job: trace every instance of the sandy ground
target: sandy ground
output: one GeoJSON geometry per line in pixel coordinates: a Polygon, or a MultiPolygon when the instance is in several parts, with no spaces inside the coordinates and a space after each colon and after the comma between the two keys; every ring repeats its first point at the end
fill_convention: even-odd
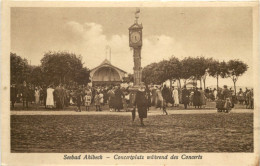
{"type": "Polygon", "coordinates": [[[62,111],[11,111],[11,152],[54,153],[83,153],[87,152],[106,153],[118,152],[119,153],[136,152],[156,153],[160,152],[164,153],[173,152],[179,153],[186,152],[253,152],[253,110],[239,109],[235,109],[228,113],[217,113],[215,109],[193,110],[169,110],[169,116],[162,115],[162,111],[157,109],[153,109],[148,113],[148,117],[144,122],[146,127],[141,127],[138,116],[134,122],[131,121],[131,112],[112,112],[106,111],[98,112],[92,111],[88,112],[62,111]]]}

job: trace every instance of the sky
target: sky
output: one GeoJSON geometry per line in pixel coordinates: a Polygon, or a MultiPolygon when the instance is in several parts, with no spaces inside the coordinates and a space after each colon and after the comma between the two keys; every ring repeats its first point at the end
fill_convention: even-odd
{"type": "MultiPolygon", "coordinates": [[[[26,8],[11,8],[11,51],[22,57],[26,58],[33,65],[40,65],[40,61],[43,57],[44,53],[50,51],[68,51],[81,55],[85,66],[91,69],[102,63],[107,56],[106,46],[110,45],[111,51],[111,63],[116,66],[130,73],[133,73],[133,51],[129,48],[128,29],[134,22],[134,16],[135,8],[110,7],[110,8],[85,7],[79,8],[74,7],[68,8],[40,8],[36,7],[26,8]]],[[[202,56],[209,58],[211,57],[220,61],[234,59],[238,59],[243,61],[250,67],[244,75],[240,77],[237,83],[238,86],[253,86],[253,78],[253,61],[252,40],[253,36],[252,27],[252,9],[245,7],[184,7],[159,7],[155,8],[151,7],[143,7],[140,14],[139,23],[142,23],[143,27],[142,67],[151,63],[160,61],[164,59],[169,59],[172,55],[181,59],[189,56],[193,57],[202,56]]],[[[232,80],[229,78],[220,80],[220,85],[226,84],[232,86],[232,80]]],[[[216,84],[216,79],[208,77],[207,82],[208,86],[216,84]]]]}

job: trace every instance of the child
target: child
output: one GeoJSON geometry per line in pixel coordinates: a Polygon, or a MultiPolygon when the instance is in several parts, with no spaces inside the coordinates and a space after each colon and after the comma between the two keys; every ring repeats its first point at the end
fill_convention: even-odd
{"type": "Polygon", "coordinates": [[[100,101],[100,105],[103,106],[104,104],[104,97],[103,92],[102,90],[99,94],[100,101]]]}
{"type": "Polygon", "coordinates": [[[97,92],[94,99],[96,108],[96,111],[101,111],[100,104],[100,99],[99,92],[97,92]]]}
{"type": "Polygon", "coordinates": [[[91,102],[91,95],[92,97],[91,92],[92,91],[88,90],[87,91],[84,97],[86,109],[86,111],[89,111],[89,109],[91,102]]]}
{"type": "Polygon", "coordinates": [[[130,98],[130,94],[126,93],[125,92],[125,97],[123,99],[123,106],[125,111],[127,112],[128,111],[128,107],[130,98]]]}

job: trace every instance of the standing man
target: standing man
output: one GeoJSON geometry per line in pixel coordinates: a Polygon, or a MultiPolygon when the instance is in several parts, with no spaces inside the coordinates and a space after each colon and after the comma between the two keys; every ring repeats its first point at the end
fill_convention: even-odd
{"type": "Polygon", "coordinates": [[[13,85],[12,83],[11,88],[11,96],[10,94],[11,100],[12,108],[14,108],[14,105],[17,99],[17,89],[14,83],[13,85]]]}
{"type": "Polygon", "coordinates": [[[146,87],[142,84],[138,90],[136,94],[134,105],[134,110],[137,107],[140,120],[141,126],[144,126],[143,119],[143,118],[147,118],[147,109],[148,111],[147,102],[147,98],[145,88],[146,87]]]}
{"type": "Polygon", "coordinates": [[[167,104],[169,101],[171,95],[170,92],[169,88],[165,87],[167,86],[165,84],[162,90],[162,94],[163,102],[162,100],[163,109],[163,113],[167,113],[165,114],[168,115],[167,110],[166,112],[167,104]]]}
{"type": "Polygon", "coordinates": [[[189,92],[186,88],[186,86],[184,86],[184,89],[182,91],[182,101],[184,105],[184,108],[187,109],[187,105],[189,104],[189,92]]]}
{"type": "Polygon", "coordinates": [[[23,86],[21,90],[23,105],[23,110],[25,107],[25,105],[27,110],[28,108],[28,104],[29,94],[29,90],[25,81],[23,82],[23,86]]]}
{"type": "Polygon", "coordinates": [[[115,111],[121,112],[120,111],[122,108],[123,110],[123,104],[122,100],[124,96],[124,95],[120,87],[121,86],[116,86],[115,95],[115,111]]]}
{"type": "Polygon", "coordinates": [[[225,100],[231,96],[230,93],[230,92],[227,87],[227,85],[224,85],[224,90],[223,88],[222,94],[223,100],[225,100]]]}

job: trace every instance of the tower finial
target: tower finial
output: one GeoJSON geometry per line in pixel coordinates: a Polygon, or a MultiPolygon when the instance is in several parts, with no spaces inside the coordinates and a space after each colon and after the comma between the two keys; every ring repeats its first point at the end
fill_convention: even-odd
{"type": "Polygon", "coordinates": [[[110,61],[111,63],[111,48],[108,44],[106,47],[106,59],[110,61]],[[108,58],[109,55],[109,60],[108,58]]]}

